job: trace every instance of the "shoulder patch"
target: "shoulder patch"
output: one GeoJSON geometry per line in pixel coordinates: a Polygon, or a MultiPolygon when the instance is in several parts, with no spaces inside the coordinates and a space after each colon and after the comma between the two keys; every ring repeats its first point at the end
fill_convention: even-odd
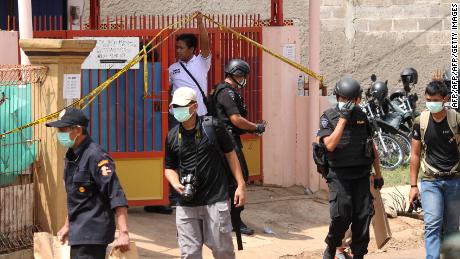
{"type": "Polygon", "coordinates": [[[228,92],[229,96],[234,100],[235,100],[235,92],[229,89],[228,92]]]}
{"type": "Polygon", "coordinates": [[[328,126],[329,123],[327,119],[328,118],[322,117],[320,121],[322,127],[325,128],[328,126]]]}
{"type": "Polygon", "coordinates": [[[103,160],[98,163],[98,167],[101,167],[109,163],[109,160],[103,160]]]}

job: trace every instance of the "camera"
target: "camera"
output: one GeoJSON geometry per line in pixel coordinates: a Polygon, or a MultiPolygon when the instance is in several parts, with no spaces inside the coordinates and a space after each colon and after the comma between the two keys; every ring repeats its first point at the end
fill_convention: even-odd
{"type": "Polygon", "coordinates": [[[408,213],[419,213],[419,215],[422,211],[423,210],[421,201],[420,199],[416,199],[411,203],[410,203],[408,211],[408,213]]]}
{"type": "Polygon", "coordinates": [[[195,175],[190,173],[185,176],[181,178],[181,183],[184,187],[184,191],[182,195],[183,199],[186,201],[190,201],[192,200],[194,196],[196,191],[195,187],[196,181],[196,177],[194,176],[195,175]]]}

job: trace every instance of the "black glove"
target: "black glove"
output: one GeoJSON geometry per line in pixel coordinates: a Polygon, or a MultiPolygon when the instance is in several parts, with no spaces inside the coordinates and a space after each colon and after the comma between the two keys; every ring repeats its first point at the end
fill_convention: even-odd
{"type": "Polygon", "coordinates": [[[339,111],[340,117],[344,119],[348,120],[350,119],[354,108],[354,104],[350,101],[349,100],[339,111]]]}
{"type": "Polygon", "coordinates": [[[374,188],[377,189],[381,189],[383,187],[384,183],[384,179],[382,178],[374,178],[374,188]]]}
{"type": "Polygon", "coordinates": [[[259,123],[260,124],[256,124],[256,131],[255,129],[254,133],[259,134],[261,134],[265,132],[265,124],[259,123]]]}

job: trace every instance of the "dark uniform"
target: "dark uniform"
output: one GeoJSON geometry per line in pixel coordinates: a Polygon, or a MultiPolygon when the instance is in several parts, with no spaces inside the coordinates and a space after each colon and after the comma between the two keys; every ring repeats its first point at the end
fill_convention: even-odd
{"type": "Polygon", "coordinates": [[[249,177],[249,172],[245,158],[242,150],[243,148],[242,142],[240,136],[246,133],[246,131],[238,128],[232,124],[230,120],[230,116],[233,115],[238,114],[243,117],[246,117],[248,113],[244,100],[240,93],[233,87],[229,84],[224,82],[217,85],[215,92],[217,101],[215,104],[215,108],[216,116],[220,121],[224,123],[225,127],[232,136],[234,140],[236,145],[235,150],[239,160],[244,179],[247,181],[249,177]]]}
{"type": "MultiPolygon", "coordinates": [[[[329,196],[331,223],[328,234],[325,241],[335,254],[335,248],[340,246],[345,233],[351,223],[352,235],[352,239],[351,248],[354,255],[363,255],[367,253],[367,248],[369,241],[369,226],[373,213],[373,199],[370,190],[370,174],[373,158],[366,153],[367,139],[372,136],[372,131],[368,120],[365,114],[357,107],[355,107],[350,118],[347,122],[341,140],[333,152],[327,152],[327,158],[329,165],[329,171],[327,175],[327,181],[329,188],[330,198],[329,196]]],[[[325,112],[320,119],[320,128],[318,135],[321,139],[332,134],[337,123],[340,117],[337,106],[325,112]]]]}
{"type": "MultiPolygon", "coordinates": [[[[67,194],[67,202],[69,226],[69,235],[68,240],[71,247],[71,258],[84,258],[82,256],[88,256],[86,258],[105,258],[107,245],[114,241],[115,232],[116,228],[115,223],[115,208],[120,207],[127,207],[128,203],[115,171],[115,164],[109,155],[87,135],[84,140],[75,148],[69,148],[65,157],[65,164],[64,175],[65,187],[67,194]]],[[[66,127],[61,125],[68,123],[74,123],[74,125],[82,125],[77,122],[79,115],[84,116],[80,111],[76,112],[73,109],[66,112],[71,117],[64,117],[59,121],[47,124],[47,126],[54,127],[66,127]]]]}

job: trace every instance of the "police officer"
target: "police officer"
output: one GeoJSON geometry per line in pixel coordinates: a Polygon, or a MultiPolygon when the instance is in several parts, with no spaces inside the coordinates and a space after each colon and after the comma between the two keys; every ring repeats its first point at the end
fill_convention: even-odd
{"type": "MultiPolygon", "coordinates": [[[[222,121],[233,138],[236,144],[235,150],[237,154],[245,181],[248,181],[249,172],[245,158],[242,150],[243,146],[241,140],[240,135],[244,134],[248,132],[252,133],[261,134],[265,131],[265,124],[261,123],[258,124],[251,122],[245,118],[248,114],[246,106],[242,97],[238,90],[246,86],[247,82],[247,77],[250,71],[248,63],[240,59],[234,59],[229,61],[225,68],[225,81],[217,85],[212,95],[213,100],[212,101],[213,105],[211,113],[212,115],[222,121]]],[[[239,219],[240,223],[240,229],[241,233],[248,235],[254,234],[254,231],[248,227],[239,219]]]]}
{"type": "Polygon", "coordinates": [[[106,251],[108,244],[114,241],[115,229],[115,214],[116,214],[119,232],[119,236],[115,246],[125,253],[129,248],[129,240],[127,222],[127,211],[128,203],[115,171],[115,164],[108,154],[87,135],[88,120],[81,110],[73,108],[67,108],[60,113],[59,120],[46,124],[47,127],[58,128],[57,137],[60,144],[68,149],[65,158],[64,178],[67,195],[67,201],[68,213],[65,225],[58,232],[59,239],[63,242],[68,238],[71,249],[71,258],[82,258],[101,259],[105,258],[106,251]]]}
{"type": "Polygon", "coordinates": [[[336,106],[325,111],[320,120],[320,128],[318,135],[325,147],[329,166],[329,170],[326,177],[329,188],[330,198],[329,196],[331,221],[328,234],[325,241],[328,245],[324,253],[324,259],[334,259],[336,248],[340,246],[345,234],[351,223],[352,237],[351,249],[355,258],[362,258],[368,252],[367,248],[369,241],[369,226],[373,213],[372,197],[370,191],[370,177],[372,163],[375,169],[374,188],[382,188],[383,180],[380,172],[378,155],[372,140],[372,131],[367,117],[361,110],[358,105],[362,91],[358,82],[351,78],[344,78],[337,82],[334,92],[338,102],[336,106]]]}

